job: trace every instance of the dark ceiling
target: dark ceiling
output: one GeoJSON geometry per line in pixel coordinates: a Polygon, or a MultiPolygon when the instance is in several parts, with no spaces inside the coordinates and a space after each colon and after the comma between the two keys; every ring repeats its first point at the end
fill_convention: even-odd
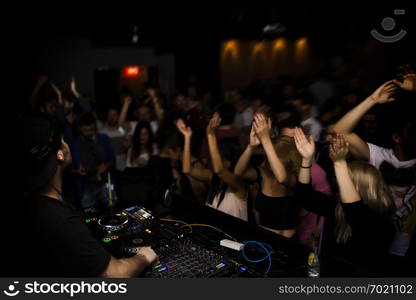
{"type": "MultiPolygon", "coordinates": [[[[393,17],[393,9],[400,8],[395,6],[383,7],[374,6],[369,8],[336,3],[338,4],[317,6],[310,4],[300,4],[296,7],[290,7],[276,6],[272,8],[253,6],[242,8],[232,8],[208,6],[202,4],[195,7],[180,8],[168,7],[162,4],[160,9],[130,9],[126,7],[118,7],[111,11],[98,9],[92,13],[67,11],[57,14],[48,14],[44,17],[33,17],[34,22],[27,27],[34,35],[46,39],[65,36],[80,36],[91,37],[96,46],[106,46],[131,45],[131,37],[133,26],[137,25],[139,37],[139,45],[148,46],[155,46],[161,51],[174,51],[184,46],[195,43],[206,44],[229,38],[258,39],[262,38],[262,30],[265,25],[273,23],[282,23],[287,29],[283,34],[288,37],[307,36],[322,40],[353,39],[367,38],[369,30],[380,27],[381,19],[389,16],[393,17]]],[[[408,10],[406,17],[397,20],[397,24],[406,27],[410,26],[410,20],[414,20],[414,14],[408,10]]]]}
{"type": "MultiPolygon", "coordinates": [[[[405,57],[414,57],[414,45],[411,36],[416,29],[416,14],[409,7],[400,7],[395,4],[383,5],[372,3],[366,7],[356,4],[335,2],[329,5],[315,5],[316,1],[307,3],[295,2],[289,6],[279,3],[272,8],[253,4],[244,8],[208,5],[199,2],[182,7],[174,7],[160,1],[158,8],[136,7],[125,4],[115,4],[93,3],[96,7],[85,9],[68,2],[53,11],[50,6],[41,13],[38,6],[32,9],[27,5],[23,11],[7,21],[7,28],[12,28],[13,44],[22,66],[30,66],[33,60],[31,56],[36,55],[34,50],[48,44],[42,42],[58,38],[75,37],[91,38],[95,47],[116,46],[132,46],[132,27],[137,25],[139,37],[138,46],[150,46],[155,48],[158,53],[175,53],[177,76],[179,82],[186,84],[188,75],[194,72],[200,74],[202,81],[212,82],[212,78],[219,78],[218,56],[219,52],[219,41],[227,39],[261,39],[264,26],[275,23],[284,24],[287,30],[282,34],[286,37],[295,38],[306,36],[319,46],[319,52],[324,54],[341,53],[353,43],[359,44],[371,38],[369,32],[373,29],[380,29],[384,17],[395,17],[397,25],[397,30],[406,29],[410,35],[399,47],[395,47],[392,56],[405,57]],[[393,9],[406,8],[406,16],[393,16],[393,9]]],[[[29,84],[34,79],[28,79],[29,84]]]]}

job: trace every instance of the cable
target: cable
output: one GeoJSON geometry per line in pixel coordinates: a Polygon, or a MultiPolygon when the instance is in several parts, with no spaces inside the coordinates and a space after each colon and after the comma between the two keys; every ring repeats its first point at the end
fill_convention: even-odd
{"type": "Polygon", "coordinates": [[[263,243],[255,241],[243,241],[245,242],[241,242],[246,245],[251,244],[253,244],[259,246],[266,254],[265,256],[259,259],[255,260],[248,258],[245,252],[245,247],[243,248],[242,253],[243,256],[248,262],[255,263],[261,262],[267,259],[268,259],[268,267],[265,272],[264,274],[268,274],[271,268],[272,261],[271,257],[273,250],[271,246],[265,243],[263,243]]]}
{"type": "MultiPolygon", "coordinates": [[[[271,268],[272,261],[271,256],[273,252],[273,248],[269,245],[268,244],[255,241],[243,241],[245,242],[241,242],[246,245],[249,244],[253,244],[259,246],[266,254],[265,256],[259,259],[255,260],[248,258],[245,252],[245,247],[243,248],[242,253],[243,256],[248,262],[255,263],[261,262],[267,259],[268,259],[268,267],[265,272],[264,274],[268,274],[271,268]]],[[[192,233],[192,227],[207,227],[215,230],[223,234],[231,239],[235,241],[238,241],[235,238],[218,228],[214,226],[206,224],[189,224],[183,221],[172,219],[159,219],[162,221],[173,222],[177,222],[183,224],[184,224],[181,228],[186,226],[190,228],[190,233],[192,233]]]]}
{"type": "Polygon", "coordinates": [[[255,260],[248,258],[245,252],[245,246],[243,249],[242,254],[245,259],[249,262],[256,263],[261,262],[267,259],[268,259],[268,267],[265,272],[264,274],[268,274],[269,270],[270,272],[272,262],[271,255],[273,250],[271,246],[267,244],[258,242],[256,241],[244,241],[246,242],[241,242],[246,245],[248,244],[252,244],[260,246],[265,252],[266,254],[265,256],[259,259],[255,260]]]}
{"type": "Polygon", "coordinates": [[[192,227],[207,227],[215,230],[220,232],[231,239],[235,241],[237,241],[237,239],[236,239],[230,235],[226,233],[220,229],[214,226],[206,224],[186,224],[192,227]]]}
{"type": "Polygon", "coordinates": [[[188,233],[192,233],[193,230],[192,227],[207,227],[215,230],[220,232],[231,239],[235,241],[237,241],[237,239],[236,239],[230,235],[218,228],[214,226],[206,224],[190,224],[180,220],[171,219],[167,218],[162,218],[161,221],[173,222],[177,222],[183,224],[184,224],[181,228],[186,226],[186,227],[190,228],[190,232],[188,233]]]}
{"type": "Polygon", "coordinates": [[[167,218],[163,218],[159,220],[169,222],[175,222],[179,223],[184,224],[181,228],[186,226],[187,227],[191,230],[190,231],[189,233],[192,233],[193,230],[191,226],[189,226],[191,225],[183,221],[179,220],[171,219],[167,218]]]}

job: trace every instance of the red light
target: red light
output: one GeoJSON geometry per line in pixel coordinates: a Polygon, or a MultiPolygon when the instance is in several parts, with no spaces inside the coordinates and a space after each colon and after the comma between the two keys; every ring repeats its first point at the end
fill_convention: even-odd
{"type": "Polygon", "coordinates": [[[138,66],[129,66],[124,69],[124,76],[127,77],[137,77],[139,75],[140,69],[138,66]]]}

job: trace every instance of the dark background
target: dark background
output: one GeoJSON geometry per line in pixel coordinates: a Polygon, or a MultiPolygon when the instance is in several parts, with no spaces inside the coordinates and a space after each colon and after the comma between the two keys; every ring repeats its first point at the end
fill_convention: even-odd
{"type": "Polygon", "coordinates": [[[375,4],[368,7],[352,3],[340,3],[318,6],[314,4],[290,3],[291,7],[284,6],[283,2],[273,7],[264,7],[260,5],[252,5],[244,8],[219,6],[196,3],[181,7],[169,6],[161,2],[157,8],[135,7],[126,4],[96,5],[97,7],[87,11],[79,7],[72,7],[70,3],[63,3],[61,7],[28,8],[6,21],[6,26],[13,40],[12,45],[13,65],[19,79],[21,97],[28,96],[41,70],[35,63],[37,51],[56,38],[90,38],[94,47],[154,47],[157,54],[174,54],[176,87],[187,87],[191,74],[196,74],[197,82],[202,86],[219,92],[221,85],[220,79],[219,52],[220,42],[231,38],[253,40],[262,38],[262,28],[268,24],[278,22],[283,23],[287,29],[283,36],[290,39],[305,36],[311,41],[315,56],[324,59],[337,55],[342,55],[348,58],[354,45],[359,45],[373,38],[368,34],[373,28],[384,34],[380,21],[385,17],[393,17],[396,21],[396,28],[391,32],[395,33],[402,28],[409,32],[404,39],[396,43],[379,45],[384,56],[383,67],[386,76],[391,76],[398,64],[415,62],[414,34],[416,14],[411,8],[394,4],[386,5],[375,4]],[[133,46],[131,42],[132,27],[137,24],[139,35],[139,46],[133,46]],[[394,16],[393,9],[406,8],[406,16],[394,16]]]}

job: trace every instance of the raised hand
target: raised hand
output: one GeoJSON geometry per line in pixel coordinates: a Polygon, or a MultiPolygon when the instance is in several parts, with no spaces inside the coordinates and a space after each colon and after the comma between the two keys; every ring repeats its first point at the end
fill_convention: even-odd
{"type": "Polygon", "coordinates": [[[53,83],[52,82],[50,83],[52,87],[56,93],[57,95],[58,101],[61,105],[62,101],[62,93],[60,89],[53,83]]]}
{"type": "Polygon", "coordinates": [[[409,66],[411,65],[404,65],[404,66],[399,67],[400,71],[399,77],[402,78],[402,81],[397,80],[393,80],[394,83],[402,89],[404,90],[411,91],[416,91],[416,72],[409,66]]]}
{"type": "Polygon", "coordinates": [[[77,91],[75,78],[73,76],[71,79],[70,85],[70,89],[73,94],[76,98],[79,98],[80,96],[79,92],[77,91]]]}
{"type": "Polygon", "coordinates": [[[207,134],[215,134],[216,129],[220,126],[221,122],[221,119],[218,113],[214,113],[207,126],[207,134]]]}
{"type": "Polygon", "coordinates": [[[253,123],[250,134],[250,138],[249,145],[252,147],[257,147],[260,143],[260,141],[255,131],[254,127],[254,123],[253,123]]]}
{"type": "Polygon", "coordinates": [[[70,89],[72,92],[76,91],[76,84],[75,79],[76,78],[72,77],[70,83],[70,89]]]}
{"type": "Polygon", "coordinates": [[[254,117],[253,127],[254,127],[255,132],[260,140],[261,141],[266,138],[270,137],[271,124],[271,120],[270,118],[266,118],[264,114],[260,113],[256,113],[254,117]]]}
{"type": "Polygon", "coordinates": [[[330,151],[329,153],[330,157],[334,163],[341,160],[345,160],[347,156],[349,148],[349,145],[342,134],[337,134],[336,138],[334,139],[332,144],[330,146],[330,151]]]}
{"type": "Polygon", "coordinates": [[[192,136],[192,132],[193,133],[191,128],[186,126],[183,120],[182,119],[178,119],[175,123],[175,124],[177,128],[185,137],[189,137],[192,136]]]}
{"type": "Polygon", "coordinates": [[[394,93],[397,92],[398,88],[396,84],[393,80],[392,80],[385,83],[375,90],[371,96],[370,95],[370,99],[379,104],[381,104],[391,102],[395,100],[393,96],[394,93]]]}
{"type": "Polygon", "coordinates": [[[133,100],[131,96],[129,95],[127,95],[123,97],[122,100],[122,104],[126,105],[130,105],[131,104],[133,100]]]}
{"type": "Polygon", "coordinates": [[[308,141],[305,136],[303,130],[299,128],[296,128],[294,138],[297,150],[298,150],[301,155],[303,159],[310,160],[308,161],[312,160],[315,150],[315,144],[313,136],[310,136],[308,141]]]}

